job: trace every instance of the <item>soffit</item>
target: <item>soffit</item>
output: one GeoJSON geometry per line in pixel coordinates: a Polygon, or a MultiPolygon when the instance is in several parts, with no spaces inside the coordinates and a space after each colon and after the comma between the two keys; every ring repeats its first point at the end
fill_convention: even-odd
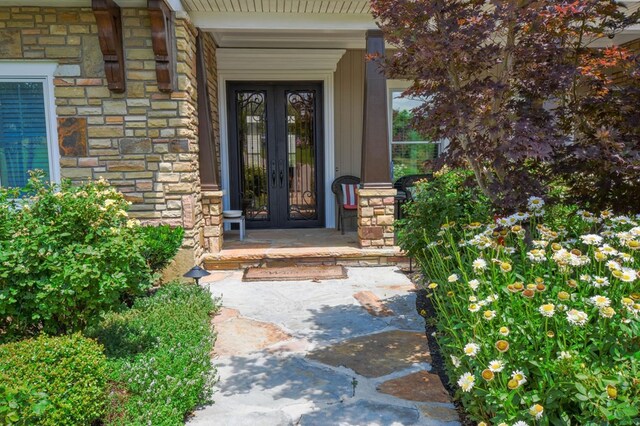
{"type": "Polygon", "coordinates": [[[183,5],[187,11],[206,12],[256,12],[279,13],[346,14],[370,14],[370,5],[369,0],[182,0],[183,5]]]}

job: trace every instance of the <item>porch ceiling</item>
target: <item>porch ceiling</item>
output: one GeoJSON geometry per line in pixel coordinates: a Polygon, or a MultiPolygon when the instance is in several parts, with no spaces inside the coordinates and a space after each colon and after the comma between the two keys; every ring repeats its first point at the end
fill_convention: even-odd
{"type": "Polygon", "coordinates": [[[370,5],[369,0],[182,0],[186,10],[190,11],[205,12],[255,12],[278,13],[305,13],[322,14],[326,13],[333,14],[370,14],[370,5]]]}

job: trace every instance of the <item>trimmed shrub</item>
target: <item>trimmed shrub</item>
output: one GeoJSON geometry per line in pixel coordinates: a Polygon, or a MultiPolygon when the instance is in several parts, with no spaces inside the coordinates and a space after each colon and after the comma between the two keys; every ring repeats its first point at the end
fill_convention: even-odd
{"type": "Polygon", "coordinates": [[[114,389],[105,422],[109,424],[127,425],[132,424],[182,424],[186,414],[209,399],[216,372],[210,363],[214,339],[211,327],[211,316],[217,308],[208,291],[193,285],[169,283],[150,297],[137,299],[133,307],[125,312],[108,314],[100,325],[92,328],[86,332],[104,344],[114,389]]]}
{"type": "Polygon", "coordinates": [[[490,203],[475,184],[472,171],[462,169],[451,169],[445,168],[434,174],[433,178],[419,182],[413,189],[413,201],[404,206],[405,218],[397,222],[399,245],[412,256],[416,256],[422,248],[425,238],[431,240],[436,238],[442,224],[446,222],[459,221],[471,222],[476,221],[485,221],[490,217],[491,211],[490,203]]]}
{"type": "Polygon", "coordinates": [[[45,425],[87,425],[100,418],[104,414],[107,386],[106,359],[99,344],[78,334],[65,336],[51,337],[43,335],[37,338],[9,344],[0,345],[0,377],[3,381],[0,385],[0,423],[27,425],[32,424],[45,425]]]}
{"type": "Polygon", "coordinates": [[[43,183],[41,173],[33,173],[26,188],[21,190],[0,188],[0,330],[4,331],[3,340],[7,340],[43,331],[50,334],[59,334],[82,329],[89,321],[98,318],[100,314],[118,305],[124,296],[139,295],[151,285],[150,269],[141,253],[143,243],[139,237],[137,221],[128,219],[127,211],[128,203],[121,194],[102,180],[74,187],[68,180],[59,185],[43,183]]]}
{"type": "Polygon", "coordinates": [[[145,226],[140,229],[143,243],[142,255],[146,260],[153,273],[158,272],[165,268],[175,256],[181,246],[184,234],[184,230],[180,227],[172,228],[167,225],[162,225],[158,226],[145,226]]]}

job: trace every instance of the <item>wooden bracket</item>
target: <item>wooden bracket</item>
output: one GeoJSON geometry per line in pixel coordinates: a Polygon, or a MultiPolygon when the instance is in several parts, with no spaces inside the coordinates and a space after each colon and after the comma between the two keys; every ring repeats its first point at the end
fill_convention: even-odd
{"type": "Polygon", "coordinates": [[[176,78],[176,58],[174,14],[171,9],[164,0],[148,0],[148,7],[152,32],[152,45],[155,57],[156,65],[156,72],[159,90],[163,92],[170,92],[177,89],[176,78]]]}
{"type": "Polygon", "coordinates": [[[92,0],[92,8],[95,16],[98,29],[99,44],[102,52],[105,65],[105,73],[107,80],[109,89],[114,92],[121,93],[126,90],[125,68],[122,31],[121,12],[120,7],[112,0],[92,0]]]}

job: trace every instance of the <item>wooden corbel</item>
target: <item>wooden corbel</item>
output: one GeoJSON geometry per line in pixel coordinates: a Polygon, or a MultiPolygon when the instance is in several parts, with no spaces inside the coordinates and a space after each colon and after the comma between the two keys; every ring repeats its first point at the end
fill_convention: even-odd
{"type": "Polygon", "coordinates": [[[152,45],[155,57],[157,81],[159,90],[163,92],[170,92],[177,89],[176,80],[176,51],[174,16],[171,9],[164,0],[148,0],[148,5],[152,34],[152,45]]]}
{"type": "Polygon", "coordinates": [[[109,89],[114,92],[120,93],[124,92],[126,88],[125,77],[125,67],[123,45],[121,14],[120,7],[112,0],[92,0],[92,7],[98,29],[99,44],[102,52],[105,65],[105,73],[107,80],[109,89]]]}

